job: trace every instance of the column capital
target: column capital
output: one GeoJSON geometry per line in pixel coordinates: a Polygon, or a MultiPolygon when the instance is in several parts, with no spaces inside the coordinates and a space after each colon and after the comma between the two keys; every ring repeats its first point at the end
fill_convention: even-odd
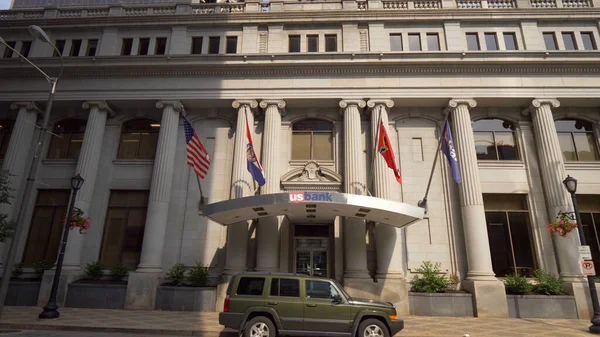
{"type": "Polygon", "coordinates": [[[172,106],[174,111],[177,112],[182,112],[184,111],[184,107],[181,101],[175,100],[170,100],[172,101],[166,100],[161,100],[156,102],[156,108],[161,109],[168,105],[172,106]]]}
{"type": "Polygon", "coordinates": [[[116,114],[110,107],[106,101],[84,101],[82,104],[82,108],[88,110],[86,109],[90,109],[93,106],[97,106],[99,110],[107,111],[108,115],[112,117],[116,114]]]}
{"type": "Polygon", "coordinates": [[[265,109],[270,105],[275,105],[277,106],[279,111],[282,116],[285,116],[286,112],[285,110],[286,104],[287,103],[283,100],[279,100],[275,99],[276,100],[261,100],[260,105],[261,109],[265,109]]]}
{"type": "Polygon", "coordinates": [[[552,109],[553,108],[557,108],[560,107],[560,103],[557,99],[551,98],[537,98],[532,101],[530,105],[522,110],[521,113],[526,116],[533,110],[539,108],[544,105],[550,105],[552,109]]]}
{"type": "Polygon", "coordinates": [[[454,110],[456,108],[460,105],[467,105],[469,109],[476,108],[477,104],[476,100],[472,99],[464,99],[461,98],[457,99],[451,99],[448,104],[448,109],[454,110]]]}
{"type": "Polygon", "coordinates": [[[42,111],[34,101],[30,101],[26,102],[18,101],[20,102],[15,102],[11,103],[10,108],[14,110],[17,110],[23,107],[27,109],[27,110],[34,111],[38,113],[42,113],[42,111]]]}
{"type": "Polygon", "coordinates": [[[388,109],[393,107],[394,105],[394,101],[390,99],[372,99],[374,100],[369,100],[367,101],[367,105],[369,109],[370,110],[374,109],[376,106],[381,105],[385,105],[388,109]]]}
{"type": "Polygon", "coordinates": [[[347,108],[348,106],[355,105],[359,107],[359,108],[363,108],[366,106],[366,102],[364,100],[346,99],[342,99],[339,103],[339,107],[343,109],[347,108]]]}
{"type": "Polygon", "coordinates": [[[234,100],[232,103],[232,107],[236,109],[238,109],[243,106],[247,106],[251,109],[253,110],[257,108],[258,106],[258,102],[255,100],[234,100]]]}

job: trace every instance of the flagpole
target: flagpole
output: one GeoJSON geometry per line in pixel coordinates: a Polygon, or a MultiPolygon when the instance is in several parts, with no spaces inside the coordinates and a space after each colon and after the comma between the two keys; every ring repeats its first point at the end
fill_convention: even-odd
{"type": "Polygon", "coordinates": [[[200,204],[201,206],[204,205],[204,198],[202,189],[199,177],[194,171],[194,176],[195,174],[196,178],[198,184],[200,195],[200,204]]]}
{"type": "Polygon", "coordinates": [[[449,118],[450,112],[448,111],[445,116],[444,122],[442,124],[442,129],[441,127],[442,132],[440,138],[438,142],[437,150],[435,154],[433,163],[429,179],[424,198],[418,202],[418,206],[427,209],[427,199],[428,193],[430,189],[431,184],[437,161],[441,147],[442,142],[443,140],[445,129],[446,124],[449,118]]]}
{"type": "Polygon", "coordinates": [[[370,182],[368,187],[367,185],[367,191],[370,196],[372,196],[372,195],[369,190],[369,186],[372,186],[374,178],[374,172],[373,172],[378,150],[378,145],[380,133],[381,117],[381,108],[379,108],[378,110],[376,106],[375,108],[378,112],[378,120],[376,130],[377,130],[375,139],[374,143],[375,143],[374,151],[371,165],[370,178],[370,182]]]}

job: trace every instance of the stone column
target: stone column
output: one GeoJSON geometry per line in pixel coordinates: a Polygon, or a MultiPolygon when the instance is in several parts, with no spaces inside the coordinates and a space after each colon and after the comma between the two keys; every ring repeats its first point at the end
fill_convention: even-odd
{"type": "Polygon", "coordinates": [[[157,101],[156,107],[163,110],[162,117],[152,176],[140,263],[135,273],[130,273],[125,305],[126,309],[153,309],[158,278],[163,273],[162,261],[164,242],[168,219],[169,204],[174,166],[174,161],[178,135],[179,115],[184,109],[180,101],[157,101]]]}
{"type": "MultiPolygon", "coordinates": [[[[266,183],[261,189],[261,194],[272,194],[280,192],[280,175],[279,170],[280,162],[279,149],[280,151],[281,118],[285,113],[284,109],[286,105],[285,101],[281,100],[264,100],[260,102],[261,109],[266,109],[265,114],[265,121],[263,137],[262,158],[262,163],[266,176],[266,183]]],[[[257,239],[257,261],[256,270],[263,272],[272,272],[279,271],[279,250],[281,217],[273,216],[274,217],[262,218],[259,221],[257,239]]]]}
{"type": "Polygon", "coordinates": [[[476,316],[481,317],[508,317],[508,310],[503,283],[497,280],[493,271],[482,194],[471,119],[469,109],[476,107],[476,101],[472,99],[453,99],[448,103],[454,128],[453,138],[461,174],[462,182],[458,185],[467,256],[468,270],[466,279],[464,283],[466,289],[473,294],[476,305],[476,316]]]}
{"type": "MultiPolygon", "coordinates": [[[[361,139],[361,109],[367,105],[364,100],[340,100],[339,105],[342,110],[344,118],[344,187],[346,193],[365,195],[367,189],[365,172],[366,166],[361,139]]],[[[367,265],[366,240],[366,225],[364,220],[346,217],[344,221],[343,235],[344,239],[345,270],[344,275],[344,286],[353,297],[368,297],[371,293],[368,288],[373,284],[368,272],[367,265]]]]}

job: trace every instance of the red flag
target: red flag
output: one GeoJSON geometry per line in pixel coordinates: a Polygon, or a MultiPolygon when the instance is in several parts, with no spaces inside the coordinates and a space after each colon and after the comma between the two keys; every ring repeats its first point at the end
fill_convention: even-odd
{"type": "Polygon", "coordinates": [[[394,174],[398,183],[402,184],[402,180],[400,172],[397,166],[394,153],[389,138],[387,131],[381,120],[380,123],[380,127],[378,143],[378,152],[382,155],[386,162],[389,168],[391,168],[394,172],[394,174]]]}

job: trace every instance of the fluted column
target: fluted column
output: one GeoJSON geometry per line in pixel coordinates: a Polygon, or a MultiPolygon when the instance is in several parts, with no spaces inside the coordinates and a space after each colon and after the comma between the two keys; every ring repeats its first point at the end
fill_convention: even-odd
{"type": "MultiPolygon", "coordinates": [[[[84,179],[84,183],[79,191],[76,199],[75,206],[81,209],[85,216],[89,216],[97,172],[102,146],[102,142],[106,124],[107,114],[115,115],[105,101],[87,101],[83,103],[82,108],[90,110],[86,125],[83,142],[75,172],[80,174],[84,179]]],[[[81,254],[84,238],[85,237],[75,230],[70,236],[67,245],[64,260],[64,268],[76,270],[80,269],[81,261],[81,254]]]]}
{"type": "Polygon", "coordinates": [[[162,260],[164,241],[168,219],[169,202],[170,198],[173,173],[179,121],[179,113],[185,109],[180,101],[157,101],[156,107],[163,110],[155,159],[153,169],[142,249],[138,272],[162,272],[162,260]]]}
{"type": "MultiPolygon", "coordinates": [[[[237,100],[232,103],[233,108],[238,110],[234,148],[234,154],[232,178],[231,193],[231,199],[253,195],[255,188],[255,183],[247,168],[246,146],[247,142],[246,133],[246,116],[251,133],[254,129],[254,123],[252,110],[258,107],[257,101],[253,100],[237,100]]],[[[227,227],[226,257],[224,271],[225,274],[230,275],[241,271],[245,271],[247,267],[248,241],[248,221],[243,221],[227,227]]],[[[269,179],[268,172],[265,177],[269,179]]]]}
{"type": "MultiPolygon", "coordinates": [[[[548,213],[549,220],[554,222],[559,211],[567,212],[572,211],[570,196],[562,183],[566,176],[562,154],[551,108],[557,108],[561,105],[557,99],[535,99],[526,111],[532,113],[532,119],[540,167],[548,213]]],[[[582,275],[579,264],[579,235],[575,231],[567,237],[560,237],[553,241],[556,245],[561,279],[565,281],[581,281],[582,275]]]]}
{"type": "MultiPolygon", "coordinates": [[[[339,105],[342,110],[344,118],[344,185],[346,193],[365,195],[366,191],[365,159],[361,140],[361,120],[360,115],[361,111],[366,105],[365,101],[361,100],[340,100],[339,105]]],[[[364,220],[353,218],[345,218],[344,225],[345,271],[344,278],[369,278],[367,266],[366,241],[366,228],[364,220]]]]}
{"type": "MultiPolygon", "coordinates": [[[[278,155],[280,148],[281,118],[285,113],[286,102],[282,100],[264,100],[260,102],[261,109],[266,109],[262,151],[262,163],[266,176],[266,180],[265,184],[261,189],[261,194],[271,194],[280,192],[280,175],[279,171],[280,159],[278,155]]],[[[281,218],[276,216],[260,219],[257,232],[257,258],[256,271],[271,272],[279,270],[279,249],[280,238],[279,231],[281,223],[281,218]]]]}
{"type": "MultiPolygon", "coordinates": [[[[404,258],[403,254],[402,233],[401,229],[385,224],[377,224],[375,231],[377,258],[377,272],[376,276],[378,279],[391,278],[403,278],[402,265],[404,258]]],[[[373,175],[373,187],[375,196],[383,199],[394,200],[397,194],[395,192],[400,186],[396,181],[392,170],[388,168],[386,163],[382,156],[373,151],[374,160],[373,175]]],[[[371,113],[371,129],[372,138],[371,149],[377,148],[379,133],[379,125],[381,121],[387,130],[388,120],[388,109],[392,108],[395,103],[391,100],[369,100],[367,103],[371,113]]]]}
{"type": "Polygon", "coordinates": [[[452,111],[452,119],[455,131],[453,135],[462,181],[458,186],[467,254],[468,268],[467,279],[475,281],[496,280],[492,265],[482,194],[471,119],[469,109],[476,107],[476,101],[471,99],[451,99],[448,106],[452,111]]]}

